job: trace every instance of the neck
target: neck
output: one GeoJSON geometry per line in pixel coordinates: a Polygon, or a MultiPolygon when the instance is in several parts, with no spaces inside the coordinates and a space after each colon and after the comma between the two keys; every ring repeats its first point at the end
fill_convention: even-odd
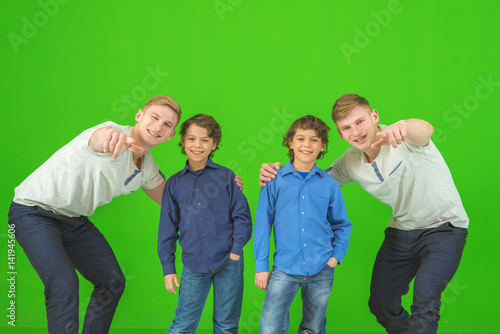
{"type": "Polygon", "coordinates": [[[313,167],[315,166],[315,162],[309,163],[303,163],[299,161],[294,160],[292,163],[293,166],[296,171],[301,172],[308,172],[312,171],[313,167]]]}
{"type": "Polygon", "coordinates": [[[372,163],[377,157],[379,155],[381,147],[380,149],[380,147],[376,149],[373,149],[363,150],[365,157],[368,163],[372,163]]]}
{"type": "Polygon", "coordinates": [[[196,162],[191,160],[188,161],[188,164],[191,169],[191,170],[195,171],[203,169],[206,165],[208,161],[208,159],[200,162],[196,162]]]}

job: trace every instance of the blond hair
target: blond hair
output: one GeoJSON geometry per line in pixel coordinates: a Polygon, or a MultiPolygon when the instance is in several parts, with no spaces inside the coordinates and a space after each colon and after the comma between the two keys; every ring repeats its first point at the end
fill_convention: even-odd
{"type": "Polygon", "coordinates": [[[178,121],[180,121],[181,117],[181,109],[177,101],[171,97],[164,95],[159,95],[151,98],[147,101],[144,107],[144,109],[145,109],[150,106],[155,105],[164,105],[169,107],[176,113],[178,117],[178,121]]]}
{"type": "Polygon", "coordinates": [[[332,119],[335,124],[340,120],[346,116],[352,109],[358,105],[364,106],[371,110],[369,103],[365,98],[360,96],[356,94],[344,94],[336,101],[333,107],[332,112],[332,119]]]}

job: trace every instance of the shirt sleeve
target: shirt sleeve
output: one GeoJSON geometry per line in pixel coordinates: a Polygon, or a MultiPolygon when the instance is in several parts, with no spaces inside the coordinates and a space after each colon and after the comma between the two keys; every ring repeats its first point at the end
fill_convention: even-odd
{"type": "Polygon", "coordinates": [[[346,161],[347,157],[346,158],[346,153],[344,153],[337,159],[334,162],[329,168],[325,170],[328,174],[334,178],[340,186],[342,186],[350,182],[354,182],[350,176],[346,161]]]}
{"type": "Polygon", "coordinates": [[[162,199],[158,238],[158,246],[157,250],[162,266],[163,276],[176,273],[175,264],[175,258],[176,244],[179,237],[180,211],[174,196],[173,197],[174,183],[171,177],[165,187],[162,199]]]}
{"type": "Polygon", "coordinates": [[[337,182],[334,182],[333,187],[333,194],[330,199],[327,218],[334,233],[334,237],[332,241],[333,251],[332,256],[336,258],[339,262],[339,265],[343,260],[349,247],[349,240],[352,228],[352,225],[348,218],[344,200],[341,190],[337,182]]]}
{"type": "Polygon", "coordinates": [[[165,179],[164,175],[161,172],[157,164],[153,159],[153,158],[149,153],[145,159],[149,160],[144,162],[150,165],[146,168],[148,168],[148,175],[152,175],[151,178],[141,185],[142,188],[147,189],[153,189],[160,185],[165,179]]]}
{"type": "Polygon", "coordinates": [[[235,174],[231,171],[228,175],[228,180],[230,196],[230,212],[233,223],[233,243],[230,252],[237,255],[241,255],[243,248],[250,239],[252,232],[252,223],[250,211],[247,199],[241,190],[236,184],[235,179],[235,174]]]}
{"type": "Polygon", "coordinates": [[[266,186],[261,188],[259,198],[255,219],[254,235],[253,246],[254,244],[255,268],[256,272],[265,272],[269,271],[270,236],[275,217],[275,209],[276,199],[274,195],[277,179],[272,182],[268,182],[266,186]]]}

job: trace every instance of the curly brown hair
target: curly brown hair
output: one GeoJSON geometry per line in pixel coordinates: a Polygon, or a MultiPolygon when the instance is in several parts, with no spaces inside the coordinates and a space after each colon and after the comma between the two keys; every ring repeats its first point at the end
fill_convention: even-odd
{"type": "Polygon", "coordinates": [[[288,148],[288,157],[293,158],[294,154],[293,149],[291,149],[289,145],[296,133],[297,129],[309,130],[310,129],[316,131],[317,136],[321,139],[321,143],[325,145],[325,149],[321,152],[319,154],[316,159],[321,159],[327,153],[328,143],[328,132],[330,131],[330,127],[317,117],[311,115],[307,115],[294,121],[291,126],[283,137],[282,145],[288,148]]]}
{"type": "Polygon", "coordinates": [[[212,116],[204,114],[197,114],[184,121],[181,127],[180,136],[181,134],[181,140],[178,145],[181,147],[181,153],[186,155],[185,149],[182,142],[188,128],[193,124],[195,124],[200,127],[207,129],[208,133],[208,137],[213,139],[213,141],[216,146],[211,152],[209,156],[213,157],[214,152],[220,148],[218,146],[221,140],[222,134],[220,125],[217,122],[212,116]]]}

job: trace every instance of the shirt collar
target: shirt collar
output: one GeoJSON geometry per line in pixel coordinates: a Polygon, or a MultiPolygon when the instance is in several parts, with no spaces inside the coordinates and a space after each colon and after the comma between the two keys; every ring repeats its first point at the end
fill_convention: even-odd
{"type": "MultiPolygon", "coordinates": [[[[302,179],[302,178],[295,169],[292,164],[293,160],[294,159],[290,159],[286,165],[282,168],[283,172],[283,176],[287,175],[288,174],[293,174],[302,179]]],[[[313,168],[309,174],[306,178],[307,179],[312,175],[317,173],[320,177],[324,177],[325,175],[324,171],[323,171],[315,164],[313,168]]]]}
{"type": "MultiPolygon", "coordinates": [[[[210,156],[205,166],[202,170],[203,171],[206,167],[216,169],[218,168],[218,165],[213,162],[210,156]]],[[[189,166],[189,160],[187,160],[184,168],[181,172],[181,175],[183,175],[189,172],[195,173],[189,166]]]]}

